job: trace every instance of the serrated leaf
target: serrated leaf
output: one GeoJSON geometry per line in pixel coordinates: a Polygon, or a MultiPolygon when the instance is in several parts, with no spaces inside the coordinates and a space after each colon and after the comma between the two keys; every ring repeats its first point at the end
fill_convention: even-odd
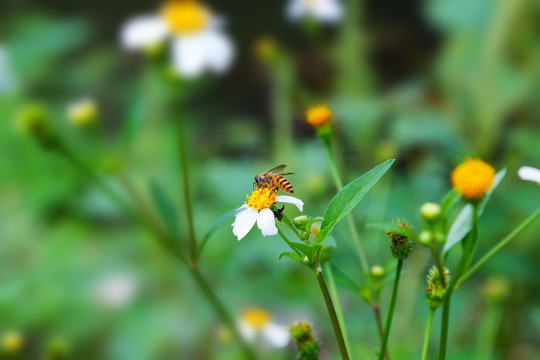
{"type": "Polygon", "coordinates": [[[301,259],[300,258],[296,253],[290,252],[284,252],[279,255],[279,259],[280,261],[283,257],[287,257],[300,263],[302,263],[301,259]]]}
{"type": "MultiPolygon", "coordinates": [[[[473,208],[471,204],[466,204],[457,216],[449,229],[446,242],[443,250],[443,254],[448,251],[459,242],[468,234],[472,227],[473,208]]],[[[482,214],[486,205],[495,189],[506,174],[506,169],[503,169],[496,174],[493,184],[486,194],[478,209],[478,217],[482,214]]]]}
{"type": "Polygon", "coordinates": [[[164,223],[175,238],[179,238],[179,218],[177,210],[173,202],[172,202],[158,183],[154,181],[150,181],[150,191],[154,202],[164,223]]]}
{"type": "Polygon", "coordinates": [[[394,161],[390,159],[372,169],[344,187],[342,190],[337,193],[331,201],[324,215],[324,219],[321,225],[321,229],[315,241],[318,244],[322,243],[340,221],[344,219],[358,204],[368,192],[390,168],[394,161]]]}
{"type": "Polygon", "coordinates": [[[198,247],[197,254],[197,259],[199,256],[203,249],[206,245],[208,241],[218,228],[220,227],[231,220],[234,216],[236,212],[236,210],[234,209],[229,211],[224,214],[217,220],[216,221],[205,234],[203,239],[198,247]]]}

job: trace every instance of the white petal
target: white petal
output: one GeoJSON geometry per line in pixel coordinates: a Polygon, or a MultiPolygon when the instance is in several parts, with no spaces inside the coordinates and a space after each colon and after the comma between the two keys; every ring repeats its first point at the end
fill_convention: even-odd
{"type": "Polygon", "coordinates": [[[161,17],[154,15],[148,15],[146,16],[139,16],[127,22],[121,29],[121,42],[124,47],[128,49],[140,49],[154,44],[165,39],[169,32],[169,30],[166,24],[161,17]]]}
{"type": "Polygon", "coordinates": [[[279,195],[275,198],[277,202],[293,204],[301,211],[303,211],[303,207],[304,203],[301,200],[291,196],[283,195],[279,195]]]}
{"type": "Polygon", "coordinates": [[[318,0],[313,7],[312,11],[314,16],[318,19],[324,22],[334,23],[339,21],[342,17],[342,7],[338,0],[318,0]]]}
{"type": "Polygon", "coordinates": [[[534,167],[524,166],[519,169],[518,172],[519,177],[524,180],[532,181],[536,182],[540,184],[540,169],[532,168],[534,167]]]}
{"type": "Polygon", "coordinates": [[[275,347],[279,348],[283,348],[288,344],[289,340],[289,333],[286,327],[281,326],[273,323],[269,323],[262,329],[263,335],[268,342],[275,347]]]}
{"type": "Polygon", "coordinates": [[[196,33],[198,34],[182,35],[178,36],[173,40],[172,49],[172,57],[173,65],[178,74],[186,78],[195,78],[203,74],[206,64],[206,53],[204,37],[204,33],[196,33]]]}
{"type": "Polygon", "coordinates": [[[289,19],[293,20],[297,20],[306,14],[308,11],[305,0],[290,0],[286,8],[286,15],[289,19]]]}
{"type": "Polygon", "coordinates": [[[264,209],[259,212],[257,219],[257,225],[264,237],[265,236],[275,235],[279,232],[275,224],[273,211],[269,209],[264,209]]]}
{"type": "Polygon", "coordinates": [[[256,336],[256,332],[254,328],[242,320],[239,325],[239,331],[243,338],[250,342],[254,340],[256,336]]]}
{"type": "Polygon", "coordinates": [[[228,70],[234,57],[234,48],[232,42],[228,36],[218,30],[209,30],[204,33],[203,37],[205,52],[205,61],[209,70],[219,74],[223,73],[228,70]]]}
{"type": "Polygon", "coordinates": [[[233,234],[237,236],[238,240],[241,240],[251,229],[257,220],[258,211],[250,207],[244,208],[241,207],[237,212],[235,217],[235,221],[232,225],[233,229],[233,234]]]}

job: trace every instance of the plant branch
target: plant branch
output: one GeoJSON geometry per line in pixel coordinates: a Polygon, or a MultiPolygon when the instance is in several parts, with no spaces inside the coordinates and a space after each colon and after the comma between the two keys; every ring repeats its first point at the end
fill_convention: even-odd
{"type": "Polygon", "coordinates": [[[382,360],[385,356],[387,344],[391,327],[397,296],[400,279],[400,276],[403,265],[403,260],[398,260],[393,288],[389,310],[387,315],[385,328],[383,340],[381,344],[381,348],[379,354],[379,360],[382,360]]]}

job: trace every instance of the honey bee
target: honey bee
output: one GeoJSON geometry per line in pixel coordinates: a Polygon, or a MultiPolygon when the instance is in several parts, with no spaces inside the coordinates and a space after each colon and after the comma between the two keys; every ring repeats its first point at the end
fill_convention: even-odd
{"type": "Polygon", "coordinates": [[[289,175],[294,173],[286,172],[280,172],[287,166],[284,164],[275,167],[267,171],[262,173],[254,178],[254,185],[258,188],[270,188],[277,191],[278,187],[279,188],[288,193],[293,193],[294,191],[292,186],[288,180],[283,177],[283,175],[289,175]]]}

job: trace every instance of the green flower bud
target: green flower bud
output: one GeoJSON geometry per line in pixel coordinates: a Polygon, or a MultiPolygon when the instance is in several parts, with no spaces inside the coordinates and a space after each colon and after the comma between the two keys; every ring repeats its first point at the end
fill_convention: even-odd
{"type": "Polygon", "coordinates": [[[28,104],[20,109],[16,119],[17,126],[22,133],[25,133],[33,136],[44,145],[50,144],[53,139],[51,126],[50,123],[50,118],[46,108],[38,104],[28,104]]]}
{"type": "Polygon", "coordinates": [[[441,232],[439,231],[435,233],[435,241],[440,244],[441,244],[445,243],[446,239],[445,235],[441,232]]]}
{"type": "Polygon", "coordinates": [[[429,306],[434,309],[442,305],[444,300],[444,296],[446,292],[448,285],[450,281],[450,277],[449,270],[445,267],[443,271],[444,273],[444,278],[445,282],[443,283],[441,278],[440,273],[437,267],[433,266],[429,271],[426,279],[428,284],[428,288],[426,290],[426,301],[429,306]]]}
{"type": "Polygon", "coordinates": [[[431,231],[426,230],[422,230],[418,236],[418,242],[423,245],[427,247],[431,247],[433,245],[434,237],[431,231]]]}
{"type": "Polygon", "coordinates": [[[297,346],[298,354],[297,358],[304,360],[317,360],[319,357],[319,344],[316,338],[313,333],[311,324],[306,321],[296,323],[290,326],[290,333],[292,338],[297,346]]]}
{"type": "Polygon", "coordinates": [[[412,228],[405,220],[401,221],[399,218],[397,222],[399,229],[397,230],[391,230],[386,232],[386,236],[390,238],[391,242],[391,246],[392,254],[396,259],[401,260],[405,260],[409,256],[412,249],[412,241],[409,239],[412,228]]]}
{"type": "Polygon", "coordinates": [[[67,115],[70,122],[73,126],[80,128],[86,128],[91,126],[96,123],[98,115],[98,107],[96,103],[91,99],[83,99],[73,103],[68,107],[67,111],[67,115]]]}
{"type": "Polygon", "coordinates": [[[373,280],[379,281],[383,279],[385,274],[385,271],[383,267],[379,265],[376,265],[372,267],[370,271],[370,274],[373,280]]]}
{"type": "Polygon", "coordinates": [[[305,230],[305,227],[309,219],[306,215],[302,215],[293,219],[293,224],[297,229],[302,231],[305,230]]]}
{"type": "Polygon", "coordinates": [[[420,213],[424,220],[428,223],[435,223],[438,219],[441,213],[441,208],[439,204],[427,202],[422,205],[420,209],[420,213]]]}

